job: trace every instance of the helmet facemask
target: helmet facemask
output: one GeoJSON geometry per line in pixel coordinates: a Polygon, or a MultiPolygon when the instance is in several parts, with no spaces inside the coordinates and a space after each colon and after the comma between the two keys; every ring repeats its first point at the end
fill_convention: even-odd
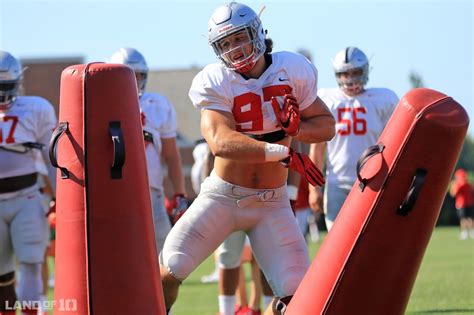
{"type": "Polygon", "coordinates": [[[233,2],[217,9],[211,17],[209,24],[209,31],[208,35],[209,43],[213,48],[216,55],[228,69],[243,73],[249,72],[255,65],[257,61],[264,53],[266,48],[265,43],[265,36],[259,16],[253,10],[246,6],[238,3],[233,2]],[[243,35],[246,38],[239,42],[235,40],[235,36],[243,35]],[[223,44],[226,43],[226,38],[228,44],[233,43],[226,48],[223,44]]]}
{"type": "Polygon", "coordinates": [[[18,94],[23,76],[23,70],[20,62],[8,52],[0,50],[0,111],[4,111],[12,106],[15,99],[18,94]]]}
{"type": "Polygon", "coordinates": [[[350,96],[354,96],[363,92],[364,88],[368,81],[369,67],[369,61],[365,54],[361,50],[356,47],[348,47],[337,53],[332,63],[338,85],[342,89],[344,93],[350,96]]]}
{"type": "Polygon", "coordinates": [[[364,87],[367,81],[367,76],[363,74],[367,72],[362,68],[355,68],[340,72],[335,72],[337,82],[339,86],[344,92],[350,96],[353,96],[361,93],[364,89],[364,87]]]}
{"type": "Polygon", "coordinates": [[[17,79],[17,81],[0,81],[0,110],[5,110],[9,108],[13,103],[18,93],[20,83],[17,79]]]}
{"type": "Polygon", "coordinates": [[[253,36],[249,27],[241,27],[241,28],[215,42],[214,47],[217,55],[224,63],[228,69],[244,73],[250,71],[254,66],[261,54],[257,54],[260,50],[256,48],[258,44],[255,36],[253,36]]]}
{"type": "Polygon", "coordinates": [[[135,70],[135,75],[137,83],[138,96],[140,97],[144,94],[147,82],[147,80],[148,72],[136,71],[135,70]]]}

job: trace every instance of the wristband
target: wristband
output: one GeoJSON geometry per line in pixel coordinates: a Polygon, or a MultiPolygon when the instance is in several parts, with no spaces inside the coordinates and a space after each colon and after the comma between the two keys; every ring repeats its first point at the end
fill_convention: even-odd
{"type": "Polygon", "coordinates": [[[276,161],[274,162],[279,161],[288,157],[289,153],[289,148],[283,145],[272,143],[265,143],[265,161],[272,161],[270,162],[276,161]]]}
{"type": "Polygon", "coordinates": [[[294,185],[287,185],[287,190],[288,196],[290,200],[295,200],[297,199],[298,191],[298,187],[294,185]]]}

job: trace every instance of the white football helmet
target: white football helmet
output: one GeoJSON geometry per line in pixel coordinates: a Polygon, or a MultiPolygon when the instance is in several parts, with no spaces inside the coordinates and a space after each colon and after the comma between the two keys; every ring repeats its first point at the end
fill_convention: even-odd
{"type": "Polygon", "coordinates": [[[244,73],[250,71],[254,66],[256,62],[264,53],[266,48],[265,43],[265,34],[259,16],[248,6],[235,2],[231,2],[216,9],[209,20],[208,27],[208,39],[209,43],[213,48],[215,53],[228,69],[244,73]],[[237,47],[233,47],[230,51],[226,51],[218,44],[225,38],[243,30],[246,31],[249,41],[242,44],[237,47]],[[250,43],[253,47],[252,51],[249,55],[245,53],[244,46],[250,43]],[[241,52],[244,57],[234,60],[230,57],[237,51],[241,52]]]}
{"type": "Polygon", "coordinates": [[[343,50],[339,51],[336,55],[332,63],[336,78],[338,84],[340,88],[345,89],[354,88],[354,86],[358,86],[361,91],[368,81],[369,67],[369,61],[365,54],[359,49],[355,47],[348,47],[343,50]],[[358,77],[345,78],[341,78],[341,74],[350,71],[356,71],[361,69],[361,73],[358,77]]]}
{"type": "Polygon", "coordinates": [[[138,93],[141,98],[145,90],[149,68],[148,67],[145,59],[141,53],[137,50],[133,48],[121,48],[112,55],[109,61],[110,63],[114,63],[123,64],[128,66],[134,70],[137,79],[137,83],[138,93]]]}
{"type": "Polygon", "coordinates": [[[21,83],[23,76],[22,67],[20,62],[8,52],[0,50],[0,110],[4,110],[9,108],[12,104],[18,94],[21,83]]]}

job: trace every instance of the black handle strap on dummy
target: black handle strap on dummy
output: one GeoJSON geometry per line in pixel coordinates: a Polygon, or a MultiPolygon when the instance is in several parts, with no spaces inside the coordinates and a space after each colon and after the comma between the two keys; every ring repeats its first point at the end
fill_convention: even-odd
{"type": "Polygon", "coordinates": [[[362,154],[357,163],[356,169],[357,175],[358,178],[360,182],[359,185],[360,190],[363,191],[365,188],[370,178],[363,178],[360,173],[363,167],[369,159],[377,154],[382,153],[385,148],[385,146],[383,143],[381,143],[371,146],[369,146],[362,154]]]}
{"type": "Polygon", "coordinates": [[[51,138],[49,145],[49,155],[50,161],[53,167],[58,168],[60,169],[61,173],[61,179],[65,179],[69,178],[69,172],[67,168],[58,165],[57,156],[58,143],[59,139],[63,136],[68,129],[68,122],[60,122],[58,126],[54,131],[51,138]]]}
{"type": "Polygon", "coordinates": [[[110,175],[112,179],[122,179],[122,169],[125,162],[125,156],[126,158],[125,150],[125,146],[123,134],[121,127],[121,123],[118,121],[109,122],[109,129],[113,146],[113,161],[111,166],[110,175]]]}
{"type": "Polygon", "coordinates": [[[426,178],[427,172],[426,170],[420,168],[416,170],[416,171],[410,186],[410,188],[405,199],[398,209],[397,214],[402,216],[406,216],[412,211],[424,183],[426,178]]]}

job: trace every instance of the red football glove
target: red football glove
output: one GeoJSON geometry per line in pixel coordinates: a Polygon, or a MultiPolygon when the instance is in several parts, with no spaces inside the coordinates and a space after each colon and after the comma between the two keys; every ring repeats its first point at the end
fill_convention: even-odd
{"type": "Polygon", "coordinates": [[[188,207],[186,197],[182,194],[175,194],[172,199],[173,200],[169,200],[169,204],[165,206],[167,207],[168,214],[171,218],[173,222],[173,224],[177,222],[182,215],[184,214],[188,207]]]}
{"type": "Polygon", "coordinates": [[[325,184],[324,177],[322,173],[311,160],[308,155],[296,152],[290,148],[289,156],[286,158],[280,161],[285,167],[292,169],[301,174],[311,185],[316,186],[316,185],[321,186],[325,184]]]}
{"type": "Polygon", "coordinates": [[[273,110],[277,119],[278,125],[284,130],[287,135],[294,136],[298,134],[300,126],[300,120],[299,105],[295,97],[291,94],[285,94],[284,96],[282,109],[277,99],[274,97],[271,98],[271,102],[273,110]]]}

